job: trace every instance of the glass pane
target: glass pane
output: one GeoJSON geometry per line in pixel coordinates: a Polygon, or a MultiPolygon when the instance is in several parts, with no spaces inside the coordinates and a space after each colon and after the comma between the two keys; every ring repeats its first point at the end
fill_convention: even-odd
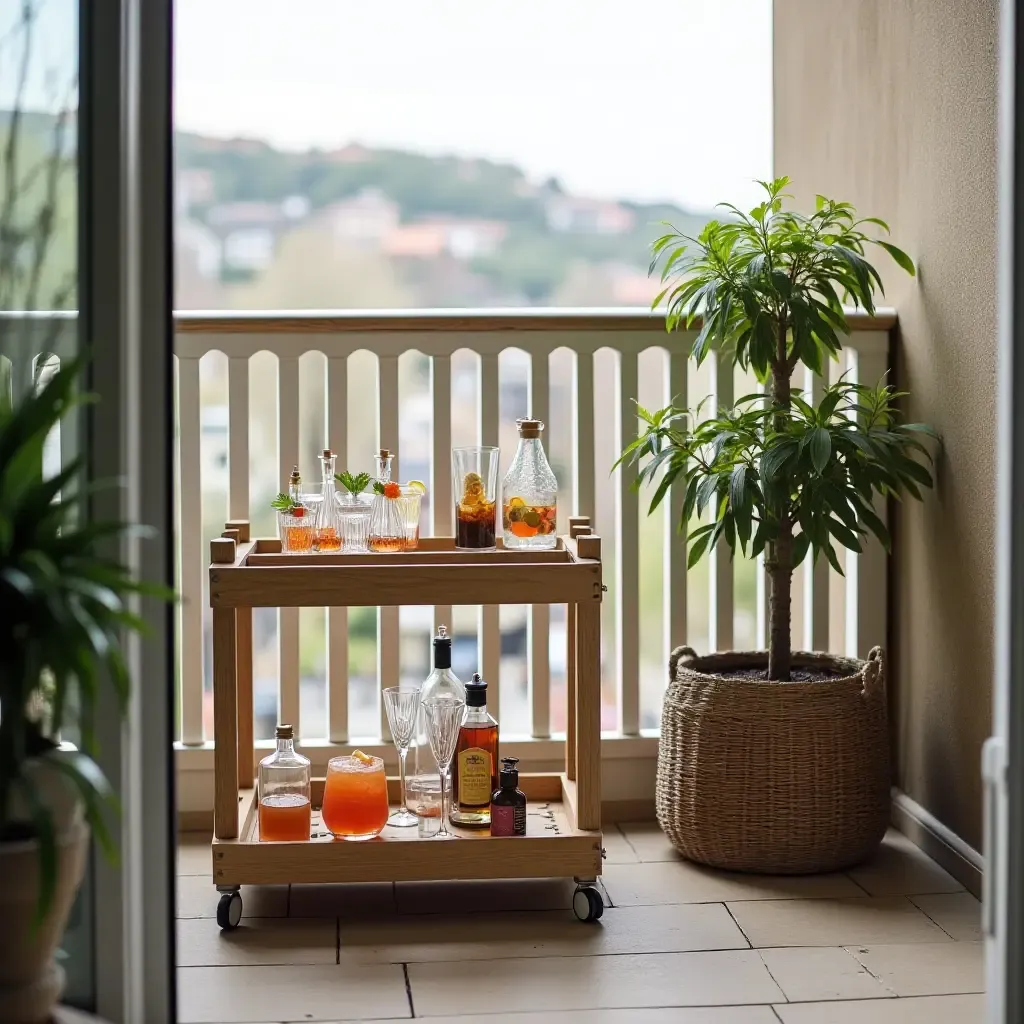
{"type": "Polygon", "coordinates": [[[398,0],[385,4],[308,0],[284,15],[279,0],[178,0],[176,11],[177,308],[339,308],[647,305],[659,289],[648,277],[649,245],[664,219],[695,232],[718,201],[757,202],[755,179],[771,175],[771,0],[633,0],[523,0],[512,7],[465,0],[398,0]],[[714,89],[714,117],[698,116],[700,81],[714,89]],[[246,30],[238,45],[224,46],[242,24],[246,30]],[[728,74],[721,57],[724,38],[730,50],[728,74]]]}
{"type": "MultiPolygon", "coordinates": [[[[74,357],[80,345],[73,311],[77,307],[78,121],[78,0],[29,0],[0,4],[0,194],[0,314],[0,383],[9,398],[20,399],[56,368],[59,361],[74,357]]],[[[66,1003],[88,1009],[94,1002],[93,938],[91,878],[88,874],[70,915],[59,958],[67,974],[66,1003]]],[[[71,417],[54,430],[45,446],[40,471],[50,477],[77,455],[82,432],[71,417]]],[[[62,741],[74,744],[78,738],[73,730],[62,733],[62,741]]]]}

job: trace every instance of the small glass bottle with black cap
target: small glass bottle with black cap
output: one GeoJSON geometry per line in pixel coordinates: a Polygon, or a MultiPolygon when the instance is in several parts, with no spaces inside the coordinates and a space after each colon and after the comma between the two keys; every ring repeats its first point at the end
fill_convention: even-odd
{"type": "Polygon", "coordinates": [[[518,759],[514,757],[501,758],[500,787],[492,793],[490,812],[490,836],[495,837],[526,836],[526,813],[527,799],[524,793],[518,789],[519,774],[517,769],[518,759]]]}
{"type": "Polygon", "coordinates": [[[497,785],[498,743],[498,722],[487,710],[487,684],[478,673],[474,673],[471,681],[465,684],[466,712],[459,733],[453,765],[453,799],[449,820],[453,825],[469,828],[486,828],[490,823],[490,809],[491,795],[497,785]]]}

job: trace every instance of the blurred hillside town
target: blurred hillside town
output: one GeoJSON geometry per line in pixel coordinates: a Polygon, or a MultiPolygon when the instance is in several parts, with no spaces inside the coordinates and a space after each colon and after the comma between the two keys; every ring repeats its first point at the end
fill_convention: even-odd
{"type": "MultiPolygon", "coordinates": [[[[710,216],[670,206],[568,194],[555,179],[532,183],[515,165],[347,145],[333,151],[285,152],[253,139],[222,140],[181,132],[176,135],[176,307],[180,310],[244,310],[648,306],[659,287],[648,275],[650,244],[666,220],[688,233],[697,233],[710,216]]],[[[277,360],[266,351],[250,357],[250,515],[258,535],[277,532],[269,501],[285,484],[277,475],[277,360]]],[[[219,534],[226,514],[228,471],[227,359],[214,351],[201,360],[201,441],[204,542],[219,534]]],[[[431,418],[428,359],[411,351],[399,360],[400,479],[430,480],[431,418]]],[[[360,351],[349,359],[348,452],[340,452],[339,467],[370,471],[377,440],[376,358],[360,351]]],[[[314,350],[300,357],[300,471],[310,491],[320,487],[319,450],[332,442],[325,432],[325,356],[314,350]]],[[[502,609],[501,720],[510,733],[528,731],[526,608],[502,609]]],[[[350,616],[350,712],[354,734],[375,729],[376,627],[372,609],[361,609],[350,616]]],[[[558,350],[550,362],[550,410],[544,442],[559,482],[567,486],[572,438],[574,364],[571,352],[558,350]]],[[[300,640],[303,731],[326,731],[324,617],[318,610],[303,611],[300,640]]],[[[500,474],[504,474],[516,449],[515,417],[527,415],[529,363],[524,352],[508,348],[499,364],[500,474]]],[[[258,729],[269,736],[276,721],[277,613],[260,610],[255,661],[258,729]]],[[[452,358],[452,443],[475,444],[478,409],[477,356],[462,350],[452,358]]],[[[660,659],[660,566],[658,522],[643,520],[641,543],[643,602],[652,604],[642,648],[660,659]]],[[[402,609],[401,668],[403,679],[420,680],[427,670],[431,609],[402,609]]],[[[552,727],[564,728],[564,621],[556,608],[551,629],[552,727]]],[[[456,670],[467,675],[476,669],[476,609],[455,609],[456,670]]],[[[641,403],[656,407],[666,401],[663,359],[655,349],[641,354],[641,403]]],[[[596,489],[596,513],[612,555],[615,481],[601,472],[596,489]]],[[[595,387],[603,408],[617,395],[615,356],[606,350],[595,359],[595,387]]],[[[595,449],[603,465],[615,460],[615,415],[595,418],[595,449]]],[[[658,694],[643,699],[643,726],[657,726],[658,694]]],[[[605,727],[614,726],[614,682],[605,702],[605,727]]],[[[451,498],[428,494],[422,520],[428,528],[431,502],[451,498]]],[[[572,510],[559,506],[560,526],[572,510]]],[[[612,596],[605,613],[615,615],[612,596]]]]}

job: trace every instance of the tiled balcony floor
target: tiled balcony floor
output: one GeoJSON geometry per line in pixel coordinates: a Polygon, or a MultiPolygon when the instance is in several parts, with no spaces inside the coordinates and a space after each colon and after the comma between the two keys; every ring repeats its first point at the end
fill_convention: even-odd
{"type": "Polygon", "coordinates": [[[243,888],[245,911],[240,928],[224,935],[217,929],[208,837],[189,834],[180,846],[178,902],[179,1020],[184,1024],[259,1024],[409,1019],[514,1024],[978,1024],[983,1018],[983,962],[978,903],[958,883],[895,831],[872,863],[844,874],[786,879],[733,875],[701,869],[678,858],[654,824],[626,824],[606,830],[605,913],[599,924],[580,924],[570,911],[571,881],[484,883],[401,883],[392,885],[243,888]]]}

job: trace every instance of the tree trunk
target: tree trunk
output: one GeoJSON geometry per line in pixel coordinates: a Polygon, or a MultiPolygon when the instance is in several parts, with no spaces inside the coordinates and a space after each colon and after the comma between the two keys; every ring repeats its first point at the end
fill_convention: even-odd
{"type": "Polygon", "coordinates": [[[766,562],[766,570],[770,579],[769,630],[769,679],[783,681],[790,680],[791,654],[791,600],[793,541],[792,523],[788,516],[783,516],[779,524],[779,533],[766,562]]]}
{"type": "MultiPolygon", "coordinates": [[[[769,679],[783,681],[790,680],[792,643],[791,638],[791,595],[793,564],[793,523],[789,514],[789,487],[783,487],[783,496],[775,512],[778,528],[777,540],[769,546],[766,559],[766,571],[770,578],[769,628],[769,679]]],[[[791,401],[791,381],[787,371],[785,353],[785,327],[784,320],[779,329],[779,358],[772,368],[770,393],[774,409],[776,429],[784,429],[790,417],[791,401]]]]}

